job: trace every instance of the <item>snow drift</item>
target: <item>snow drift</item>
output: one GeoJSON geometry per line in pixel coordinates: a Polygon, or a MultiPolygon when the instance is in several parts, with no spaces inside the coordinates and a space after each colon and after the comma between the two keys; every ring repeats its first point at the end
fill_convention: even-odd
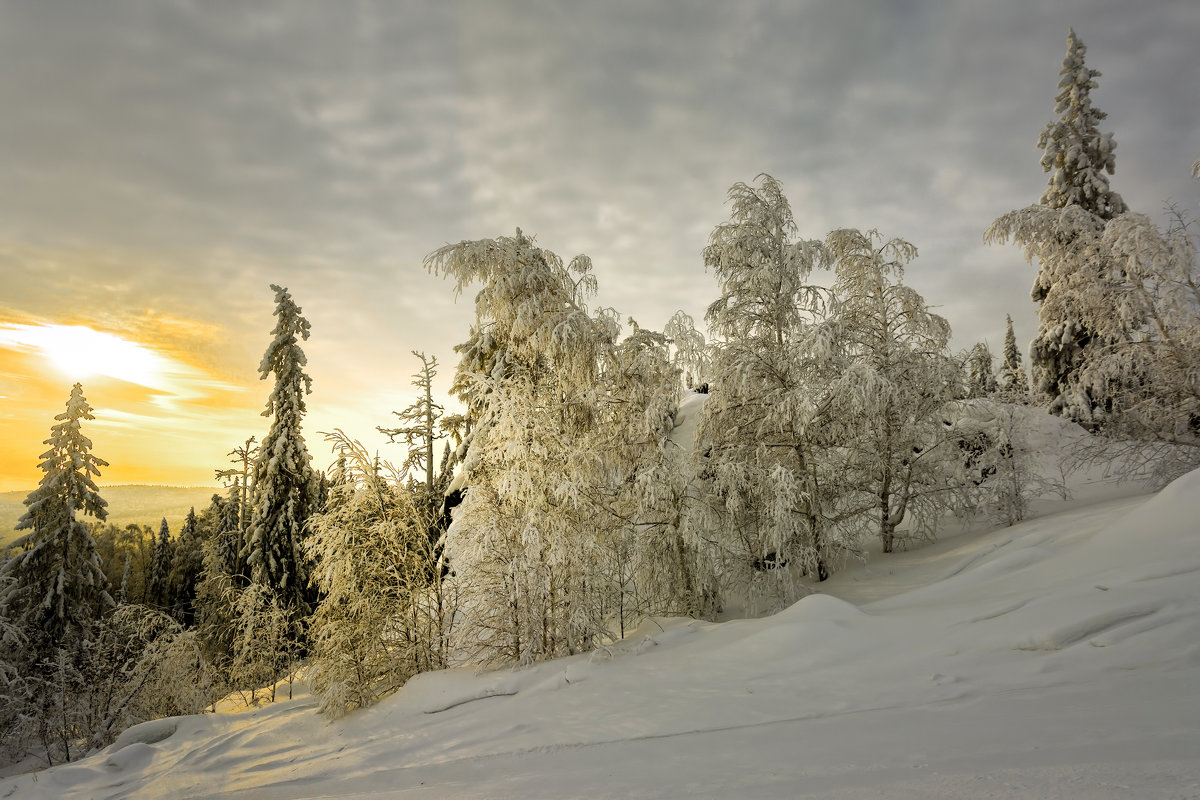
{"type": "Polygon", "coordinates": [[[239,714],[161,720],[130,729],[111,747],[84,761],[0,782],[0,796],[25,798],[390,797],[802,796],[859,797],[1053,796],[1057,797],[1196,796],[1200,789],[1200,698],[1200,558],[1194,522],[1200,513],[1200,471],[1183,477],[1155,496],[1104,502],[978,536],[964,536],[835,577],[817,593],[770,617],[713,624],[678,619],[654,621],[607,650],[521,669],[482,673],[461,670],[424,674],[378,706],[331,724],[315,714],[311,697],[239,714]],[[905,592],[916,576],[926,584],[905,592]]]}

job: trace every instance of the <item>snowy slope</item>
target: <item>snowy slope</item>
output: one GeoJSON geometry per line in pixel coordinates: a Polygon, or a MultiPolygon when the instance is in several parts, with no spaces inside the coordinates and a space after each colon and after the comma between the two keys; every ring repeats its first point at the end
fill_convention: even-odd
{"type": "Polygon", "coordinates": [[[130,730],[111,748],[85,761],[21,778],[0,779],[0,798],[405,797],[798,797],[867,798],[1057,797],[1062,798],[1200,798],[1200,476],[1187,474],[1156,496],[1102,501],[994,532],[961,536],[847,571],[791,607],[771,617],[714,624],[677,620],[652,621],[612,650],[546,663],[529,669],[478,674],[463,670],[422,675],[378,706],[332,724],[317,716],[309,697],[250,712],[156,721],[130,730]]]}

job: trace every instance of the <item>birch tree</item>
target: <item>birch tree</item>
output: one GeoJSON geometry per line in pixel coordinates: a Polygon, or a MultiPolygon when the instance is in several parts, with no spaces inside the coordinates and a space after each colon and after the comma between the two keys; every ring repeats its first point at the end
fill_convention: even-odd
{"type": "MultiPolygon", "coordinates": [[[[709,445],[699,472],[709,477],[708,519],[693,523],[692,530],[720,529],[721,535],[715,541],[725,576],[743,582],[752,580],[755,569],[792,564],[823,580],[828,574],[830,560],[838,555],[826,504],[828,475],[821,465],[813,432],[828,411],[832,396],[826,387],[839,345],[831,325],[829,292],[809,283],[811,270],[824,264],[826,255],[821,242],[798,240],[791,209],[777,180],[761,174],[757,187],[738,182],[730,189],[731,219],[715,227],[704,253],[705,266],[715,272],[722,294],[707,309],[706,318],[717,338],[714,343],[713,383],[701,426],[700,438],[709,445]]],[[[775,571],[789,581],[793,573],[775,571]]]]}
{"type": "Polygon", "coordinates": [[[457,293],[477,282],[475,343],[460,362],[456,382],[480,414],[463,467],[467,493],[447,536],[447,553],[462,588],[466,643],[478,660],[528,661],[588,648],[595,634],[579,594],[586,591],[579,542],[585,523],[578,485],[571,478],[568,459],[573,443],[595,423],[600,353],[612,341],[612,329],[589,315],[584,300],[596,288],[589,258],[580,255],[568,265],[518,230],[516,236],[449,245],[427,256],[427,268],[455,280],[457,293]]]}
{"type": "MultiPolygon", "coordinates": [[[[829,442],[842,446],[848,455],[843,472],[850,486],[871,495],[876,527],[884,553],[893,551],[898,526],[916,513],[919,523],[932,528],[940,515],[951,508],[959,453],[952,438],[945,430],[943,409],[955,395],[959,371],[948,351],[950,326],[943,318],[930,312],[920,294],[902,282],[905,266],[918,255],[915,246],[901,239],[884,240],[877,232],[845,229],[829,233],[825,243],[836,274],[834,292],[845,367],[833,385],[829,442]]],[[[981,375],[991,376],[991,355],[984,351],[976,368],[981,375]]],[[[990,387],[981,379],[981,392],[990,387]]]]}
{"type": "Polygon", "coordinates": [[[325,713],[335,717],[391,694],[418,672],[448,667],[453,623],[457,607],[452,584],[448,582],[439,544],[427,535],[436,525],[436,507],[430,506],[418,484],[408,479],[406,472],[370,456],[361,444],[336,431],[327,435],[337,457],[328,507],[313,519],[313,534],[304,544],[314,564],[313,577],[324,599],[311,620],[309,682],[325,713]]]}

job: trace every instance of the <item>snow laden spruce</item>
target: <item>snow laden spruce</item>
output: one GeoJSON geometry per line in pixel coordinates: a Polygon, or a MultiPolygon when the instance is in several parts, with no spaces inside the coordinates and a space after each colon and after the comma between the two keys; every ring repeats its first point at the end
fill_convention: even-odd
{"type": "Polygon", "coordinates": [[[259,368],[263,380],[273,374],[276,381],[262,415],[272,419],[271,427],[262,441],[254,466],[254,499],[245,541],[239,555],[248,568],[251,583],[268,587],[283,606],[290,607],[301,617],[308,613],[313,601],[301,547],[304,526],[309,516],[317,510],[319,486],[301,430],[301,422],[306,410],[304,396],[312,391],[312,380],[303,370],[307,360],[298,340],[308,340],[311,326],[286,289],[273,285],[276,299],[274,338],[264,355],[259,368]]]}
{"type": "Polygon", "coordinates": [[[57,416],[40,465],[44,477],[25,502],[28,509],[16,527],[29,532],[12,546],[16,552],[0,569],[0,696],[0,731],[6,751],[17,758],[38,751],[49,764],[72,759],[114,740],[123,728],[165,715],[195,713],[208,701],[209,678],[194,634],[168,615],[145,605],[114,602],[85,515],[103,520],[108,512],[94,480],[108,463],[91,453],[92,443],[82,432],[82,423],[95,418],[79,384],[74,385],[65,411],[57,416]]]}
{"type": "Polygon", "coordinates": [[[1106,452],[1092,457],[1123,460],[1129,468],[1152,473],[1161,484],[1200,462],[1196,434],[1200,408],[1200,327],[1196,322],[1200,299],[1193,223],[1180,211],[1172,208],[1171,225],[1163,232],[1146,216],[1129,211],[1107,181],[1115,166],[1113,135],[1099,133],[1098,124],[1106,116],[1091,104],[1090,94],[1100,73],[1084,66],[1085,46],[1071,31],[1056,103],[1059,120],[1049,123],[1039,139],[1043,167],[1052,177],[1038,204],[1007,213],[992,223],[984,238],[991,243],[1013,241],[1022,247],[1026,260],[1039,266],[1031,297],[1039,304],[1040,329],[1030,348],[1035,392],[1052,410],[1119,442],[1100,442],[1106,452]],[[1141,446],[1142,439],[1163,444],[1152,451],[1141,446]]]}

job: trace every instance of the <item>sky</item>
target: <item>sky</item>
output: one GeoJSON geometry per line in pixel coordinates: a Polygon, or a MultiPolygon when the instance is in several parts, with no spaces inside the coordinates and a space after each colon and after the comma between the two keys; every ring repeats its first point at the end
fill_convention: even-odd
{"type": "Polygon", "coordinates": [[[58,2],[0,1],[0,185],[0,491],[33,488],[42,443],[77,379],[97,411],[85,429],[108,466],[101,482],[209,485],[233,448],[268,425],[259,415],[270,388],[256,370],[273,328],[273,283],[287,286],[313,326],[305,348],[314,385],[304,431],[318,468],[331,461],[320,432],[341,428],[397,462],[403,455],[373,431],[413,400],[414,349],[438,357],[444,388],[473,314],[472,299],[423,269],[423,256],[446,243],[525,232],[562,257],[591,255],[600,287],[594,302],[659,330],[678,308],[701,320],[718,287],[700,256],[710,231],[729,217],[728,187],[766,172],[781,181],[805,239],[852,226],[908,239],[921,251],[905,277],[954,328],[956,349],[984,340],[998,353],[1008,312],[1024,345],[1037,329],[1028,293],[1035,273],[1014,246],[984,246],[981,234],[996,216],[1037,201],[1045,185],[1036,138],[1053,113],[1058,73],[1071,25],[1088,47],[1087,63],[1103,72],[1093,96],[1118,144],[1114,187],[1132,208],[1160,218],[1168,200],[1195,211],[1200,189],[1188,170],[1199,155],[1200,5],[1191,0],[1012,2],[556,2],[58,2]]]}

